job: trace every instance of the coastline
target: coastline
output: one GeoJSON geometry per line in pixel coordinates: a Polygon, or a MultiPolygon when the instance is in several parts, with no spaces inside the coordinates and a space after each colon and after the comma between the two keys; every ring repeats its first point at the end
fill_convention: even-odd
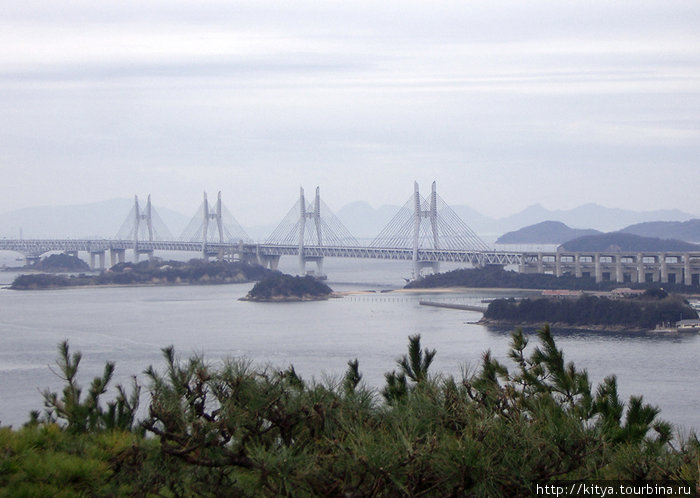
{"type": "Polygon", "coordinates": [[[682,332],[676,329],[671,330],[663,329],[652,329],[626,326],[624,325],[601,325],[589,324],[585,325],[577,324],[571,324],[563,322],[532,322],[509,320],[486,319],[482,317],[481,319],[473,323],[486,326],[522,327],[531,328],[540,328],[544,323],[548,323],[552,329],[568,329],[603,332],[625,332],[639,334],[649,334],[680,335],[682,332]]]}

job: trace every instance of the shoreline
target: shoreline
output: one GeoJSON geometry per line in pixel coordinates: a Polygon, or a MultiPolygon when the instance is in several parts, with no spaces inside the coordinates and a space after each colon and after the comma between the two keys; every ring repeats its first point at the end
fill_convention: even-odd
{"type": "MultiPolygon", "coordinates": [[[[659,334],[668,335],[680,335],[682,332],[676,329],[652,329],[626,326],[622,325],[596,325],[592,324],[584,325],[559,322],[529,322],[506,320],[487,319],[483,318],[473,323],[485,326],[498,326],[524,328],[539,328],[548,323],[552,329],[569,329],[586,331],[607,332],[625,332],[637,334],[646,334],[655,335],[659,334]]],[[[687,333],[696,333],[690,331],[687,333]]]]}

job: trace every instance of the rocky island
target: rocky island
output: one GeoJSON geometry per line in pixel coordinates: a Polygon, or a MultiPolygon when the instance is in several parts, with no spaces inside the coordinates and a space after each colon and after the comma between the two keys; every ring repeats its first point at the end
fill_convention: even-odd
{"type": "Polygon", "coordinates": [[[312,276],[293,276],[279,272],[273,272],[255,284],[249,293],[241,299],[245,301],[268,302],[281,302],[304,301],[326,300],[333,295],[332,289],[312,276]]]}
{"type": "Polygon", "coordinates": [[[16,290],[56,289],[60,288],[84,286],[145,285],[205,285],[252,282],[261,279],[271,271],[260,266],[239,262],[191,260],[187,262],[175,261],[159,261],[155,260],[136,263],[120,263],[97,275],[82,274],[67,276],[41,273],[21,275],[15,279],[10,288],[16,290]]]}

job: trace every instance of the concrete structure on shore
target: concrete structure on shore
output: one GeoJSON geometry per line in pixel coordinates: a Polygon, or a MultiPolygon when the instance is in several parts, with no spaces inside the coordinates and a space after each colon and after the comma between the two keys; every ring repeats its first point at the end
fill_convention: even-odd
{"type": "Polygon", "coordinates": [[[638,283],[649,282],[672,283],[700,286],[700,252],[620,252],[616,251],[584,252],[557,251],[551,252],[523,253],[518,269],[521,273],[548,273],[557,276],[569,275],[577,277],[592,277],[598,282],[611,281],[618,283],[638,283]]]}

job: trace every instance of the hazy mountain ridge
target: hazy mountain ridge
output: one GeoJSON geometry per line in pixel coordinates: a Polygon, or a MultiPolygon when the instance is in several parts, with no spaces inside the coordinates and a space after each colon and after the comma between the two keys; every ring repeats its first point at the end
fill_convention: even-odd
{"type": "MultiPolygon", "coordinates": [[[[23,238],[71,238],[90,237],[111,238],[115,237],[133,206],[133,200],[124,198],[71,206],[47,206],[26,208],[0,214],[0,236],[8,238],[19,238],[21,229],[23,238]]],[[[536,204],[510,216],[498,219],[489,217],[466,205],[450,206],[460,218],[478,234],[484,238],[493,240],[498,235],[546,221],[557,221],[572,227],[608,231],[652,221],[686,222],[697,217],[678,210],[663,210],[639,212],[604,207],[594,204],[586,204],[570,210],[549,210],[540,205],[536,204]]],[[[401,206],[385,205],[375,208],[363,200],[347,204],[334,213],[351,233],[362,242],[372,240],[386,226],[399,210],[401,206]]],[[[173,236],[178,237],[191,218],[176,211],[156,206],[158,213],[173,236]]],[[[254,226],[246,225],[244,216],[237,216],[237,220],[255,241],[264,241],[280,220],[274,220],[268,224],[254,226]]],[[[691,222],[680,227],[696,227],[691,222]]]]}
{"type": "Polygon", "coordinates": [[[670,251],[696,251],[700,250],[700,245],[673,239],[665,239],[650,237],[645,237],[628,233],[616,232],[582,237],[564,243],[560,246],[567,251],[607,251],[624,252],[647,251],[659,252],[670,251]]]}
{"type": "MultiPolygon", "coordinates": [[[[61,206],[42,206],[26,208],[0,214],[0,236],[10,238],[49,238],[115,238],[134,205],[133,199],[112,199],[95,203],[61,206]]],[[[190,219],[181,213],[165,208],[157,207],[157,213],[173,236],[178,237],[190,219]]]]}
{"type": "Polygon", "coordinates": [[[689,242],[700,243],[700,219],[694,219],[683,222],[673,221],[662,221],[639,223],[624,228],[620,232],[644,236],[659,237],[665,239],[677,239],[689,242]]]}
{"type": "MultiPolygon", "coordinates": [[[[691,249],[690,246],[681,246],[688,243],[693,244],[700,240],[700,218],[684,222],[648,222],[632,225],[616,232],[603,233],[593,230],[575,230],[560,222],[549,221],[529,226],[516,231],[506,233],[497,240],[496,244],[564,244],[568,242],[585,238],[601,250],[607,249],[607,245],[624,245],[631,241],[637,240],[640,250],[653,250],[644,248],[653,246],[662,251],[665,246],[669,250],[676,250],[691,249]],[[645,239],[662,240],[665,242],[651,242],[625,237],[629,235],[641,236],[645,239]],[[618,234],[619,243],[612,240],[618,234]]],[[[582,249],[589,250],[585,243],[582,249]]]]}
{"type": "Polygon", "coordinates": [[[496,244],[560,244],[580,237],[600,234],[600,231],[591,229],[574,229],[561,222],[549,220],[525,227],[515,231],[506,233],[496,240],[496,244]]]}
{"type": "MultiPolygon", "coordinates": [[[[679,210],[660,210],[641,212],[606,207],[590,203],[568,210],[549,210],[538,204],[532,205],[518,213],[499,219],[489,217],[468,206],[462,205],[450,206],[453,210],[469,227],[481,236],[495,236],[547,221],[557,221],[565,224],[572,229],[591,229],[603,232],[619,230],[630,225],[659,220],[679,222],[684,222],[697,217],[679,210]]],[[[335,214],[353,234],[359,238],[376,236],[399,210],[399,206],[384,205],[379,208],[373,208],[363,200],[346,205],[335,214]]]]}

